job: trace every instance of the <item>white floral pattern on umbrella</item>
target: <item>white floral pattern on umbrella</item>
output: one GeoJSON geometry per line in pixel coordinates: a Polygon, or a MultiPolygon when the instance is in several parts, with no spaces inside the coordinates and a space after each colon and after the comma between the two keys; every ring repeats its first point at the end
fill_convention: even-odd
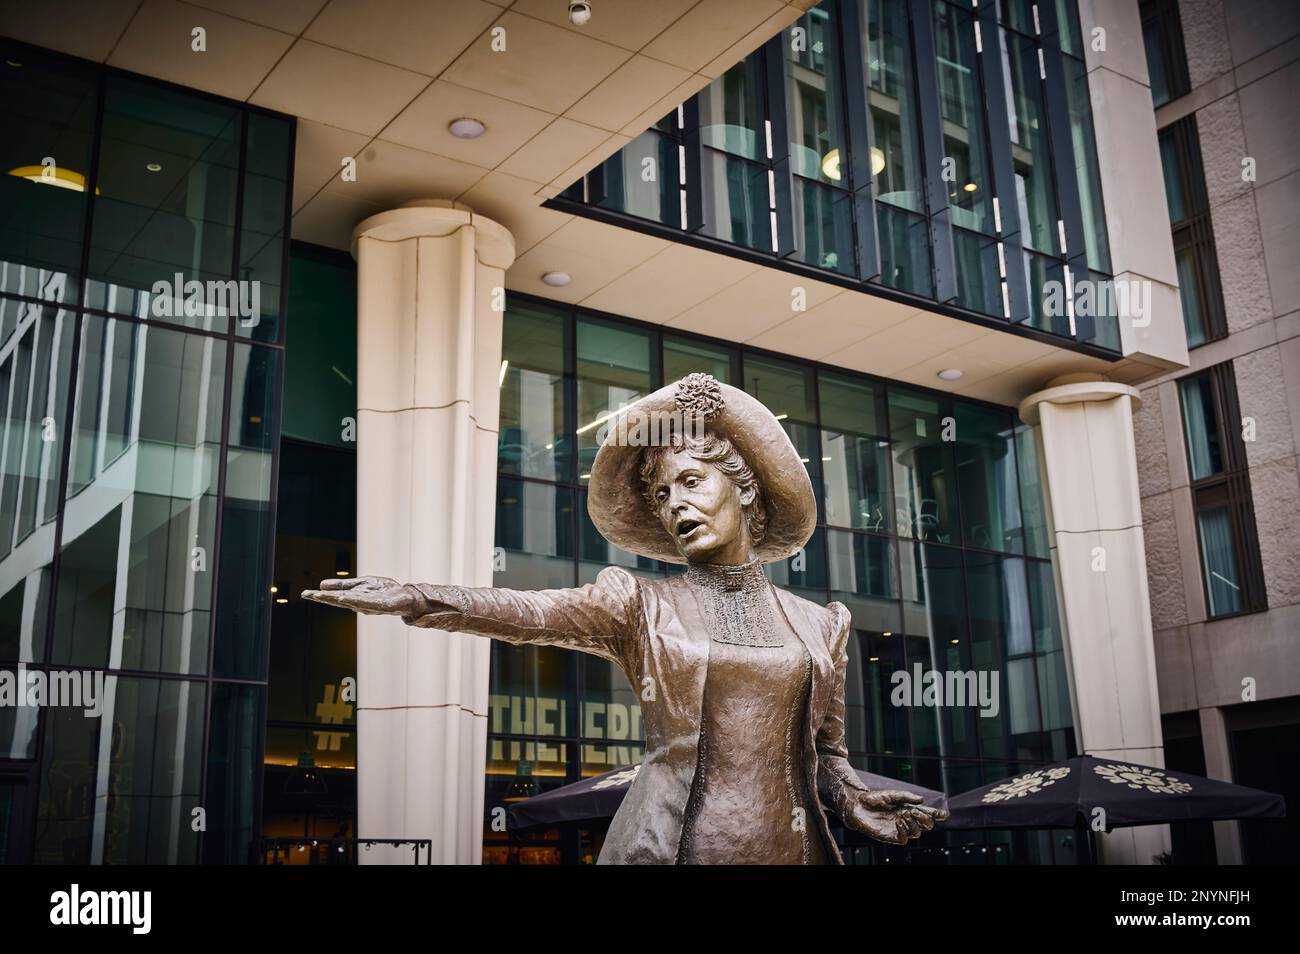
{"type": "Polygon", "coordinates": [[[1133,789],[1143,789],[1156,794],[1183,794],[1192,791],[1192,785],[1155,769],[1123,764],[1094,765],[1094,773],[1113,784],[1121,784],[1133,789]]]}
{"type": "Polygon", "coordinates": [[[986,804],[1022,797],[1038,792],[1069,775],[1071,770],[1069,767],[1055,767],[1050,769],[1034,771],[997,785],[982,797],[981,801],[986,804]]]}
{"type": "Polygon", "coordinates": [[[639,764],[615,773],[593,785],[591,790],[598,790],[622,786],[631,783],[636,777],[642,765],[639,764]]]}

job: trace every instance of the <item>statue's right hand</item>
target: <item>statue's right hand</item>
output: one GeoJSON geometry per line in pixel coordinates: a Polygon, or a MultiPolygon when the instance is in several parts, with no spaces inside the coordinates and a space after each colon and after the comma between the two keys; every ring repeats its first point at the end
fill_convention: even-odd
{"type": "Polygon", "coordinates": [[[415,610],[416,597],[411,589],[389,578],[365,576],[367,577],[326,579],[321,582],[319,590],[304,590],[301,595],[305,599],[366,614],[407,616],[415,610]]]}

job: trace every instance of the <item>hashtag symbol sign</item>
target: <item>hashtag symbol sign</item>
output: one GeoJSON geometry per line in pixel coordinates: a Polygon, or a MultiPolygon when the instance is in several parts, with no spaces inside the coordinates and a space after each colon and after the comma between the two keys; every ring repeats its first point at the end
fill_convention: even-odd
{"type": "MultiPolygon", "coordinates": [[[[323,724],[342,724],[351,716],[353,707],[349,704],[338,700],[338,687],[327,683],[324,687],[324,700],[316,705],[316,715],[323,724]]],[[[325,731],[314,731],[317,741],[317,750],[336,751],[341,749],[342,739],[348,733],[325,731]]]]}

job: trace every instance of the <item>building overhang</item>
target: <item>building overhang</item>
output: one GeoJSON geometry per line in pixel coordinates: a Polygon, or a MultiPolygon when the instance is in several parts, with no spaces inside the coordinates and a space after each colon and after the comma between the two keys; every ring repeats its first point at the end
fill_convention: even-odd
{"type": "Polygon", "coordinates": [[[569,219],[538,207],[815,5],[814,0],[596,0],[589,23],[573,25],[564,0],[279,0],[269,4],[255,0],[51,0],[38,10],[8,4],[0,13],[0,35],[298,117],[292,237],[345,250],[357,222],[417,199],[457,200],[507,227],[525,248],[569,219]],[[487,129],[476,140],[453,137],[448,124],[464,116],[480,120],[487,129]],[[355,182],[341,178],[343,162],[355,159],[355,182]]]}

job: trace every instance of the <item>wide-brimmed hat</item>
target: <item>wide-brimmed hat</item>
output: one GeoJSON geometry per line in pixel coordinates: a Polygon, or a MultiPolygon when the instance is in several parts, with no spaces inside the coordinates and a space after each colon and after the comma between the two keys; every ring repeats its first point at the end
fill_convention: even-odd
{"type": "Polygon", "coordinates": [[[588,512],[596,528],[607,540],[626,551],[676,564],[687,563],[646,500],[639,472],[643,452],[648,445],[661,443],[670,429],[698,435],[701,431],[728,439],[744,459],[760,482],[767,513],[766,533],[755,546],[757,558],[764,563],[783,560],[803,547],[816,527],[816,505],[809,476],[797,451],[771,411],[751,396],[706,374],[695,372],[619,411],[607,421],[608,434],[598,451],[590,473],[588,512]]]}

